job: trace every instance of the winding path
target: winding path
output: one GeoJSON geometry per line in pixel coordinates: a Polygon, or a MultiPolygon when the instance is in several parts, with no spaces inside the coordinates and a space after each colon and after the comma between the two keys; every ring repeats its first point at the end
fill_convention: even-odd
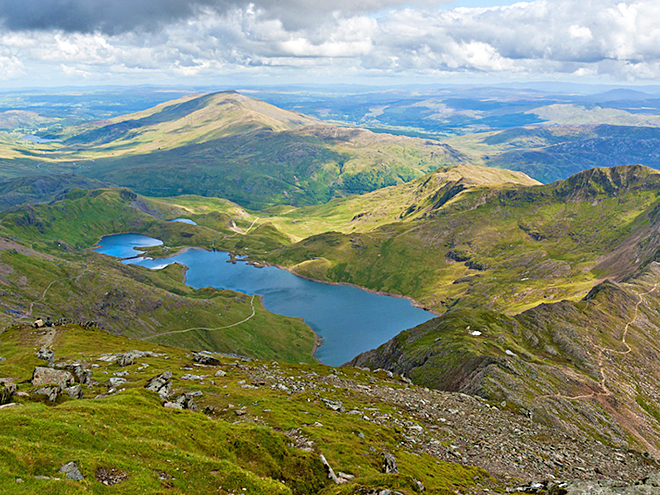
{"type": "Polygon", "coordinates": [[[32,301],[30,304],[29,309],[25,316],[32,317],[33,307],[36,302],[42,302],[46,295],[49,290],[55,283],[73,279],[76,282],[86,273],[89,271],[89,267],[87,263],[83,263],[85,268],[81,273],[74,277],[73,275],[64,279],[56,279],[50,282],[50,283],[43,292],[40,298],[36,301],[32,301]]]}
{"type": "Polygon", "coordinates": [[[594,399],[592,398],[611,396],[612,394],[608,389],[606,385],[607,376],[606,376],[603,363],[603,353],[608,352],[612,354],[625,355],[629,354],[632,350],[626,341],[628,331],[633,322],[637,319],[639,312],[639,308],[643,301],[645,296],[657,290],[658,282],[650,290],[644,293],[636,293],[639,299],[635,306],[633,317],[626,323],[622,336],[621,343],[625,346],[626,350],[620,350],[603,347],[591,341],[592,346],[597,350],[597,362],[601,379],[599,383],[602,392],[595,391],[589,394],[574,396],[568,396],[560,394],[542,396],[538,398],[558,398],[571,400],[594,399]]]}
{"type": "Polygon", "coordinates": [[[168,335],[186,333],[192,331],[198,330],[207,331],[214,331],[221,330],[237,326],[241,324],[246,322],[255,316],[256,310],[255,312],[254,301],[255,295],[253,295],[250,304],[252,310],[252,314],[246,318],[238,322],[226,326],[213,328],[199,327],[195,327],[182,330],[165,332],[144,337],[138,340],[149,340],[153,338],[168,335]]]}

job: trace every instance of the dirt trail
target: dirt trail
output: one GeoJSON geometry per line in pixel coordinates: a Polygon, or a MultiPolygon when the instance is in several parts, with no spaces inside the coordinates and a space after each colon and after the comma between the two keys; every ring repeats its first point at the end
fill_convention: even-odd
{"type": "Polygon", "coordinates": [[[214,331],[221,330],[234,327],[246,322],[255,316],[256,310],[255,312],[254,301],[255,295],[253,295],[251,301],[250,305],[252,310],[252,314],[244,319],[238,322],[226,326],[213,328],[199,327],[195,327],[182,330],[165,332],[144,337],[138,340],[149,340],[153,338],[168,335],[185,333],[196,330],[209,331],[214,331]]]}
{"type": "Polygon", "coordinates": [[[75,283],[86,273],[89,271],[89,266],[84,262],[85,269],[81,273],[76,276],[72,276],[64,279],[56,279],[51,282],[46,288],[39,299],[31,302],[26,316],[31,317],[32,315],[34,303],[43,301],[46,295],[49,290],[55,283],[73,279],[75,283]]]}

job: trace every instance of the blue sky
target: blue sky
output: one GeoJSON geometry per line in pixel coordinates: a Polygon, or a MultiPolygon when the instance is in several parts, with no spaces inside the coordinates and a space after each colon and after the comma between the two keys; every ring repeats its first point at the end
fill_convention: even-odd
{"type": "Polygon", "coordinates": [[[528,2],[485,0],[457,0],[453,3],[434,0],[336,0],[328,4],[313,0],[27,0],[0,0],[0,87],[119,84],[207,85],[284,84],[290,82],[402,84],[412,83],[485,83],[516,81],[560,81],[617,84],[654,84],[660,79],[660,32],[657,28],[660,6],[658,0],[536,0],[528,2]]]}

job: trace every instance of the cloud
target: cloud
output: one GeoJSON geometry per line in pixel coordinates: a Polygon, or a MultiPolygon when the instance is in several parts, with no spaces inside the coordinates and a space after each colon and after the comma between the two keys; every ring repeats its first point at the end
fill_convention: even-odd
{"type": "Polygon", "coordinates": [[[152,31],[172,23],[192,18],[201,13],[211,11],[224,14],[235,9],[258,10],[266,19],[278,19],[289,29],[297,29],[317,23],[325,17],[334,13],[349,17],[356,14],[376,12],[405,5],[425,6],[438,4],[448,0],[338,0],[331,2],[320,2],[313,0],[96,0],[0,0],[0,16],[6,28],[13,31],[28,30],[57,30],[82,33],[98,31],[108,34],[117,34],[138,29],[152,31]]]}
{"type": "MultiPolygon", "coordinates": [[[[208,78],[229,74],[280,75],[324,80],[341,76],[378,75],[407,78],[467,74],[520,78],[565,75],[569,77],[604,77],[627,80],[660,78],[660,31],[655,20],[660,18],[660,3],[655,0],[539,0],[492,8],[440,8],[431,0],[406,1],[398,0],[338,0],[332,3],[318,3],[307,0],[260,0],[250,3],[229,0],[169,1],[109,1],[83,0],[51,0],[38,16],[34,12],[35,0],[23,0],[27,10],[23,17],[1,8],[6,17],[4,30],[0,29],[0,69],[7,67],[12,78],[51,66],[58,74],[69,74],[73,81],[82,72],[90,79],[107,79],[110,74],[161,81],[208,78]],[[60,11],[66,7],[76,11],[67,19],[60,11]]],[[[0,0],[0,7],[13,2],[0,0]]]]}

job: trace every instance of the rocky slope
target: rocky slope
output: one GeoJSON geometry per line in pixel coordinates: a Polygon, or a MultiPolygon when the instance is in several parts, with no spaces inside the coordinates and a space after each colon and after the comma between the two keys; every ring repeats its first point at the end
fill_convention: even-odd
{"type": "Polygon", "coordinates": [[[15,327],[0,333],[0,375],[5,393],[0,411],[3,462],[0,466],[0,481],[12,493],[104,493],[108,484],[118,493],[217,493],[394,494],[412,495],[422,490],[431,494],[538,491],[537,486],[561,492],[579,483],[629,485],[656,473],[660,466],[654,459],[635,450],[609,445],[540,423],[505,404],[467,395],[424,389],[386,371],[285,364],[203,353],[196,354],[108,335],[99,340],[99,329],[57,324],[43,328],[15,327]]]}
{"type": "Polygon", "coordinates": [[[660,313],[657,308],[660,302],[660,265],[654,262],[639,276],[624,283],[602,282],[580,301],[545,304],[511,317],[487,311],[453,311],[399,335],[379,348],[356,357],[349,365],[380,367],[410,376],[416,383],[445,390],[454,390],[505,403],[513,409],[522,411],[541,422],[555,425],[565,431],[578,435],[585,435],[623,447],[633,447],[657,456],[660,451],[660,426],[657,406],[660,395],[660,376],[656,364],[660,349],[657,338],[660,327],[660,313]]]}

